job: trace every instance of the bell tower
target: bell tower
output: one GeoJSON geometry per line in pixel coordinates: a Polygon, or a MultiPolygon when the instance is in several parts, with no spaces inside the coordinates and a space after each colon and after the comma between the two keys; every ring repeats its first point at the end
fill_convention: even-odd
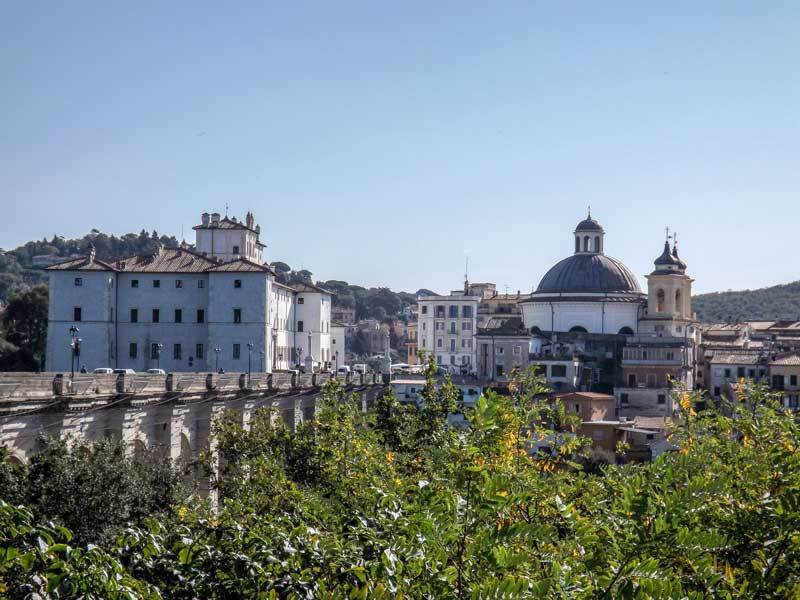
{"type": "Polygon", "coordinates": [[[683,336],[687,325],[695,320],[691,305],[691,292],[693,280],[686,273],[687,265],[679,258],[676,234],[670,236],[667,228],[667,235],[661,255],[654,260],[655,270],[646,276],[648,283],[648,298],[646,316],[642,321],[641,330],[667,336],[683,336]],[[673,240],[672,246],[669,239],[673,240]]]}
{"type": "Polygon", "coordinates": [[[575,246],[575,254],[602,254],[604,246],[604,229],[597,221],[592,218],[589,206],[587,217],[577,225],[573,233],[575,246]]]}

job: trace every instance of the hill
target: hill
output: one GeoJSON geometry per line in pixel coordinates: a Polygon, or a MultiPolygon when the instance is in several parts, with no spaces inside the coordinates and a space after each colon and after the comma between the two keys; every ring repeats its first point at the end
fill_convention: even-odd
{"type": "Polygon", "coordinates": [[[778,320],[782,319],[793,320],[800,319],[800,280],[791,283],[752,290],[717,292],[697,295],[693,297],[692,304],[699,320],[706,323],[719,322],[757,320],[778,320]]]}

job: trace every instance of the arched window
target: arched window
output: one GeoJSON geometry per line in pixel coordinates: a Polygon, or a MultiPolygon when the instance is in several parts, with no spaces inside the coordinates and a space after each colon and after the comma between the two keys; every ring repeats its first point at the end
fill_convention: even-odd
{"type": "Polygon", "coordinates": [[[539,335],[542,333],[541,329],[537,326],[533,326],[531,329],[531,334],[538,335],[539,335]]]}
{"type": "Polygon", "coordinates": [[[584,252],[588,252],[589,250],[589,240],[590,240],[589,236],[584,236],[584,240],[583,249],[584,252]]]}
{"type": "Polygon", "coordinates": [[[626,326],[620,329],[618,333],[620,335],[632,335],[635,333],[634,332],[630,327],[626,326]]]}
{"type": "Polygon", "coordinates": [[[600,238],[601,237],[597,236],[594,239],[594,251],[599,253],[601,250],[600,238]]]}
{"type": "Polygon", "coordinates": [[[586,329],[587,328],[585,328],[581,326],[573,326],[569,331],[569,332],[578,333],[588,333],[586,329]]]}
{"type": "Polygon", "coordinates": [[[575,239],[575,253],[580,252],[580,236],[576,236],[575,239]]]}
{"type": "Polygon", "coordinates": [[[678,316],[683,314],[682,305],[682,296],[680,290],[676,290],[675,297],[675,312],[678,316]]]}
{"type": "Polygon", "coordinates": [[[665,308],[665,294],[663,289],[658,289],[656,296],[656,312],[664,312],[665,308]]]}

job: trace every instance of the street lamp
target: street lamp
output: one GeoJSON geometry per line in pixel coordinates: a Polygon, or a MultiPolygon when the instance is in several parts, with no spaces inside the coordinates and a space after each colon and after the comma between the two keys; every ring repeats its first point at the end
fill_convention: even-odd
{"type": "Polygon", "coordinates": [[[314,369],[313,364],[314,364],[312,352],[312,333],[313,332],[309,331],[308,336],[308,358],[310,358],[309,364],[312,374],[314,369]]]}
{"type": "Polygon", "coordinates": [[[248,387],[250,383],[251,373],[251,356],[252,350],[254,346],[253,343],[249,342],[247,343],[248,353],[248,370],[247,375],[248,387]]]}
{"type": "Polygon", "coordinates": [[[221,347],[216,347],[214,348],[215,356],[215,370],[218,374],[219,370],[219,355],[221,351],[221,347]]]}
{"type": "Polygon", "coordinates": [[[157,369],[160,369],[160,358],[161,352],[163,348],[163,344],[159,343],[158,343],[154,345],[156,352],[157,369]]]}
{"type": "Polygon", "coordinates": [[[74,379],[74,375],[76,358],[80,355],[80,351],[81,339],[76,336],[79,332],[79,328],[74,325],[70,327],[69,331],[71,335],[71,340],[70,344],[71,352],[71,380],[74,379]]]}
{"type": "Polygon", "coordinates": [[[335,374],[338,374],[338,353],[339,355],[338,349],[335,353],[335,374]]]}
{"type": "Polygon", "coordinates": [[[260,360],[261,372],[266,372],[265,361],[265,351],[262,350],[259,352],[260,356],[260,360]]]}

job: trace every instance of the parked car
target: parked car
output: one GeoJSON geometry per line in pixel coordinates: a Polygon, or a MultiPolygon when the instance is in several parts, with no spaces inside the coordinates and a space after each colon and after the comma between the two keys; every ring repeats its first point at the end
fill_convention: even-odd
{"type": "Polygon", "coordinates": [[[363,363],[358,363],[360,364],[354,364],[352,369],[355,372],[366,374],[368,369],[367,365],[363,363]]]}
{"type": "Polygon", "coordinates": [[[343,366],[345,365],[338,367],[337,374],[340,375],[348,375],[351,371],[350,367],[348,366],[343,366]]]}
{"type": "Polygon", "coordinates": [[[130,375],[135,374],[135,371],[132,369],[114,369],[112,373],[117,374],[130,375]]]}
{"type": "Polygon", "coordinates": [[[115,371],[111,368],[97,368],[93,370],[94,375],[95,374],[111,374],[115,371]]]}
{"type": "Polygon", "coordinates": [[[150,374],[160,375],[164,375],[166,374],[164,370],[159,368],[152,368],[147,370],[147,373],[150,374]]]}

